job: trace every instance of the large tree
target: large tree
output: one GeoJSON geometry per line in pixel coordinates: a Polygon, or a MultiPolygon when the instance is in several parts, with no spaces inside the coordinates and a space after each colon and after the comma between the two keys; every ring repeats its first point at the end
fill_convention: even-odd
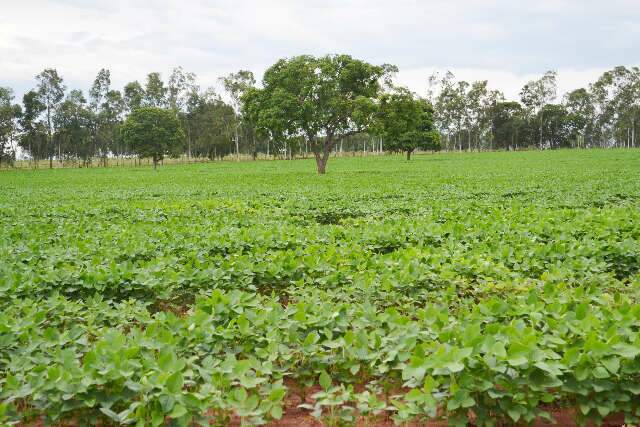
{"type": "Polygon", "coordinates": [[[375,108],[375,101],[381,90],[381,79],[388,75],[393,68],[386,66],[376,66],[347,55],[329,55],[317,58],[309,55],[304,55],[278,61],[264,73],[262,89],[251,88],[243,95],[244,111],[257,125],[259,130],[266,131],[272,138],[279,139],[304,138],[315,155],[318,174],[324,174],[330,153],[335,144],[344,138],[367,129],[371,122],[375,108]]]}
{"type": "Polygon", "coordinates": [[[180,153],[184,136],[178,120],[174,111],[155,107],[143,107],[133,111],[128,117],[122,127],[122,135],[125,142],[133,151],[141,157],[152,157],[154,169],[156,169],[158,162],[168,155],[176,155],[180,153]]]}
{"type": "Polygon", "coordinates": [[[382,94],[380,100],[375,129],[379,135],[383,137],[386,146],[389,150],[406,152],[407,161],[415,149],[432,150],[439,149],[439,134],[435,128],[433,118],[433,108],[429,102],[417,97],[408,90],[403,88],[398,88],[394,92],[382,94]]]}

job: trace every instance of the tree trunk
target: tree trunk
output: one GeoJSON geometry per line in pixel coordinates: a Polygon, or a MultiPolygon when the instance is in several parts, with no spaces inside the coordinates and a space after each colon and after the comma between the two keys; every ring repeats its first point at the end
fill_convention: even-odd
{"type": "Polygon", "coordinates": [[[411,156],[411,152],[412,151],[408,150],[406,152],[406,160],[409,161],[410,161],[411,156]]]}
{"type": "Polygon", "coordinates": [[[319,147],[315,146],[314,153],[315,157],[317,166],[317,172],[320,176],[326,173],[326,165],[328,161],[334,144],[333,137],[329,135],[322,145],[322,152],[320,152],[319,147]]]}
{"type": "Polygon", "coordinates": [[[190,126],[188,123],[187,128],[187,135],[188,149],[187,154],[188,162],[192,161],[191,160],[191,137],[190,126]]]}
{"type": "Polygon", "coordinates": [[[254,133],[252,131],[252,142],[253,152],[252,156],[254,161],[257,160],[258,150],[258,148],[256,142],[254,133]]]}
{"type": "Polygon", "coordinates": [[[317,151],[314,152],[317,166],[317,175],[321,175],[325,174],[326,170],[326,161],[321,154],[317,151]]]}
{"type": "Polygon", "coordinates": [[[236,157],[236,161],[240,161],[239,144],[238,127],[236,124],[235,129],[235,139],[236,157]]]}
{"type": "Polygon", "coordinates": [[[542,149],[543,149],[543,132],[544,120],[545,119],[541,118],[540,126],[539,139],[539,148],[542,149]]]}
{"type": "Polygon", "coordinates": [[[51,170],[53,166],[53,154],[55,150],[52,146],[52,134],[51,123],[50,108],[48,104],[47,107],[47,129],[48,133],[49,155],[49,165],[51,170]]]}

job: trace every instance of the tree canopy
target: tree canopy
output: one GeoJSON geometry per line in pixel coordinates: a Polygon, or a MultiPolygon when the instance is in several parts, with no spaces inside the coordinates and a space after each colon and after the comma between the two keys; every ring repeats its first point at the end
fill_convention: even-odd
{"type": "Polygon", "coordinates": [[[392,92],[383,94],[380,99],[378,110],[376,114],[377,124],[377,133],[382,136],[386,144],[386,148],[393,151],[401,151],[406,153],[407,160],[410,160],[411,153],[417,149],[428,150],[436,150],[440,148],[440,139],[433,120],[433,107],[427,100],[417,97],[409,91],[403,88],[399,88],[392,92]]]}
{"type": "Polygon", "coordinates": [[[391,72],[389,66],[376,66],[347,55],[329,55],[321,57],[304,55],[286,59],[279,60],[265,72],[262,89],[250,88],[243,96],[245,113],[254,120],[259,131],[265,132],[274,139],[301,137],[305,139],[315,156],[318,174],[324,174],[331,150],[336,143],[347,136],[366,130],[370,124],[375,110],[375,101],[382,89],[381,80],[391,72]]]}
{"type": "Polygon", "coordinates": [[[13,162],[15,155],[15,149],[13,145],[13,141],[17,134],[17,121],[21,114],[21,109],[19,105],[12,103],[14,98],[13,92],[10,88],[0,87],[0,164],[13,162]]]}
{"type": "Polygon", "coordinates": [[[176,155],[181,151],[184,135],[179,122],[175,114],[172,110],[164,109],[156,107],[145,107],[134,110],[129,116],[122,127],[122,134],[125,141],[131,148],[139,156],[152,158],[155,169],[158,162],[168,155],[176,155]]]}

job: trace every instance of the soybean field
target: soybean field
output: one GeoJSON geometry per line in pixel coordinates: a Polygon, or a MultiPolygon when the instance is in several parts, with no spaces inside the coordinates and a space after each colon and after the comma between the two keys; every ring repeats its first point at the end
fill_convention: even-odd
{"type": "Polygon", "coordinates": [[[400,156],[332,158],[325,176],[316,176],[314,160],[225,162],[144,167],[0,171],[0,425],[134,425],[138,426],[245,425],[503,425],[556,422],[569,416],[574,423],[640,423],[640,150],[598,150],[423,154],[406,161],[400,156]]]}

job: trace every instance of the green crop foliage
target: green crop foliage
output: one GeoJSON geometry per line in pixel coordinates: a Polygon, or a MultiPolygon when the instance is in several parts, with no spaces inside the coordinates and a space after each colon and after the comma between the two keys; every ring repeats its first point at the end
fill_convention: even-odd
{"type": "Polygon", "coordinates": [[[327,176],[316,176],[312,160],[168,165],[155,172],[150,167],[77,170],[8,171],[0,173],[0,425],[22,422],[79,422],[83,425],[226,425],[234,419],[245,425],[262,424],[285,417],[287,395],[302,395],[301,407],[328,425],[351,425],[360,417],[390,417],[399,424],[441,418],[453,425],[523,423],[551,417],[553,408],[573,408],[579,421],[601,421],[613,414],[623,414],[628,424],[640,422],[640,150],[574,151],[418,155],[408,163],[397,156],[335,159],[327,176]]]}

